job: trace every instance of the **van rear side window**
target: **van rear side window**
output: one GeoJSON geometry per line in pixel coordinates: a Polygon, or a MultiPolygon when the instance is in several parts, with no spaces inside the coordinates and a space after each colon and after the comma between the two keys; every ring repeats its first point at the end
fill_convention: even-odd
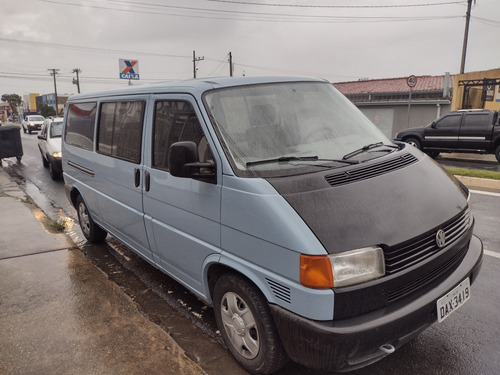
{"type": "Polygon", "coordinates": [[[91,102],[87,103],[77,103],[68,105],[68,111],[65,132],[65,142],[70,145],[89,150],[93,150],[94,138],[94,133],[95,119],[97,104],[96,102],[91,102]]]}
{"type": "Polygon", "coordinates": [[[140,163],[141,157],[141,150],[142,134],[145,102],[141,101],[129,101],[125,102],[117,102],[103,103],[100,110],[97,151],[102,154],[114,157],[136,163],[140,163]]]}

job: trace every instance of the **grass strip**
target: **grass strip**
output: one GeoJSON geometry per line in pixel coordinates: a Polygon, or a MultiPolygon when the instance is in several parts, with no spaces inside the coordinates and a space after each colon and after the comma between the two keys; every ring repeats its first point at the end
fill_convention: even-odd
{"type": "Polygon", "coordinates": [[[450,173],[454,175],[457,175],[469,177],[485,178],[489,179],[500,180],[500,172],[491,171],[485,170],[479,170],[463,168],[447,167],[444,168],[450,173]]]}

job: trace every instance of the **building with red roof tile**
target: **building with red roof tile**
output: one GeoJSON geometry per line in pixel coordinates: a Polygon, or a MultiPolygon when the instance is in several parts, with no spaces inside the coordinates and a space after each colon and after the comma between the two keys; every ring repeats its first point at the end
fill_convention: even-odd
{"type": "Polygon", "coordinates": [[[408,77],[366,80],[334,83],[335,87],[345,95],[374,123],[391,139],[395,134],[401,130],[412,127],[425,126],[437,118],[449,112],[451,107],[451,100],[454,81],[454,75],[445,74],[440,76],[414,76],[414,86],[410,87],[408,77]]]}

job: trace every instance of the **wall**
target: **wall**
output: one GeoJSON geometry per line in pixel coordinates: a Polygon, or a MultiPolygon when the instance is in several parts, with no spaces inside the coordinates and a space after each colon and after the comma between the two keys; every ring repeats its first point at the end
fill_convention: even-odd
{"type": "Polygon", "coordinates": [[[392,140],[398,132],[405,129],[415,127],[424,127],[439,117],[450,112],[450,102],[446,100],[438,102],[427,102],[421,103],[415,102],[411,102],[409,119],[408,116],[408,103],[388,103],[375,105],[371,104],[356,103],[357,107],[387,136],[392,140]]]}

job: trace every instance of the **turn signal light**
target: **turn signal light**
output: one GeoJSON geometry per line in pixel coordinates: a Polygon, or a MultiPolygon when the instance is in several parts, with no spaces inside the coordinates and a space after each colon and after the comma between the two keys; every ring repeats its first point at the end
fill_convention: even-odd
{"type": "Polygon", "coordinates": [[[329,258],[325,255],[313,256],[301,254],[300,259],[300,280],[301,284],[307,287],[319,289],[328,289],[333,288],[333,283],[334,283],[331,263],[329,258]]]}

